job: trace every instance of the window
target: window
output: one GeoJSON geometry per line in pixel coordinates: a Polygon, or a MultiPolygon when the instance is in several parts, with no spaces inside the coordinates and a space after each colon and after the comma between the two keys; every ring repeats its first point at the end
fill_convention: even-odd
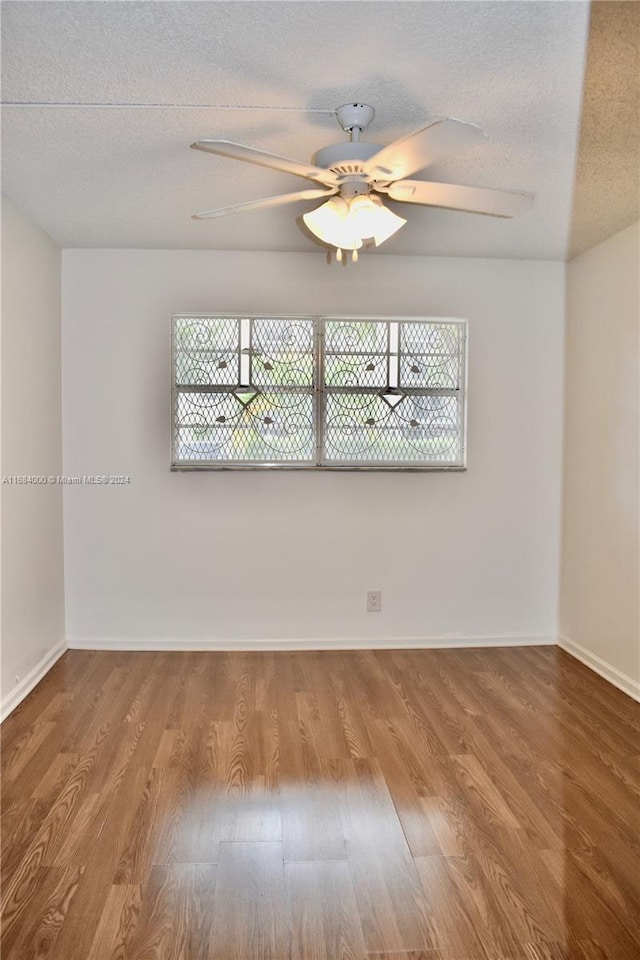
{"type": "Polygon", "coordinates": [[[173,319],[172,467],[177,469],[274,468],[353,469],[460,469],[464,467],[466,342],[466,322],[448,319],[175,315],[173,319]]]}

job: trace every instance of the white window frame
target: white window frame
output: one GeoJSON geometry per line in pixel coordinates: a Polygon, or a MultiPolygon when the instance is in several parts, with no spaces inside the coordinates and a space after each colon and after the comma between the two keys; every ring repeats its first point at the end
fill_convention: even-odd
{"type": "MultiPolygon", "coordinates": [[[[171,471],[275,470],[353,471],[396,472],[458,472],[466,470],[467,440],[467,408],[468,320],[459,318],[422,316],[357,315],[251,314],[179,312],[171,315],[171,471]],[[315,461],[299,461],[184,460],[176,457],[177,431],[177,396],[182,388],[176,382],[176,322],[186,319],[203,320],[223,318],[240,321],[273,320],[293,321],[300,320],[313,321],[313,358],[314,380],[312,390],[315,439],[315,461]],[[325,361],[325,326],[328,321],[351,323],[368,322],[381,322],[390,325],[403,323],[452,324],[460,327],[460,386],[454,390],[438,388],[417,388],[414,392],[424,395],[446,396],[454,394],[458,396],[459,435],[459,458],[455,461],[346,461],[326,460],[324,453],[325,415],[328,394],[332,393],[332,388],[325,389],[324,381],[325,361]]],[[[366,388],[353,387],[349,393],[366,393],[366,388]]],[[[396,354],[388,353],[387,365],[396,354]]],[[[243,357],[239,364],[246,370],[243,357]]],[[[402,388],[404,393],[411,392],[410,388],[402,388]]]]}

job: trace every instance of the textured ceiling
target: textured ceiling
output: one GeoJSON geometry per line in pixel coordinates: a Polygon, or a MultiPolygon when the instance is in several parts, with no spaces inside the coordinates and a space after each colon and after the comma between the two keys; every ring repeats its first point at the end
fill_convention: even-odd
{"type": "Polygon", "coordinates": [[[293,250],[316,249],[295,220],[313,205],[305,204],[207,222],[191,221],[191,212],[304,188],[308,182],[251,165],[189,150],[190,142],[205,137],[228,138],[301,159],[344,136],[329,111],[355,98],[375,106],[376,118],[365,138],[384,144],[442,115],[477,122],[491,138],[486,144],[443,161],[422,178],[537,192],[535,208],[511,221],[398,205],[410,223],[380,249],[382,253],[564,259],[567,252],[589,8],[584,2],[348,2],[48,2],[3,2],[3,100],[218,105],[212,109],[47,107],[6,106],[3,110],[3,190],[63,246],[293,250]],[[267,107],[276,109],[228,109],[224,107],[267,107]]]}
{"type": "Polygon", "coordinates": [[[575,256],[640,219],[640,3],[597,0],[591,7],[589,38],[570,246],[570,256],[575,256]]]}

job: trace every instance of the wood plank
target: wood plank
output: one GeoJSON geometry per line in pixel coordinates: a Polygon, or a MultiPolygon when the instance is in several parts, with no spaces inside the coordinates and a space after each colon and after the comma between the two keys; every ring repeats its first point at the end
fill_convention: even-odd
{"type": "Polygon", "coordinates": [[[141,888],[136,885],[119,885],[110,887],[101,916],[87,955],[87,960],[121,960],[128,955],[140,913],[141,899],[141,888]]]}
{"type": "MultiPolygon", "coordinates": [[[[148,883],[143,887],[142,904],[130,945],[121,955],[128,960],[207,960],[218,955],[211,952],[211,930],[214,912],[215,883],[217,867],[212,865],[194,864],[174,864],[153,867],[148,883]]],[[[95,960],[102,960],[102,954],[96,954],[95,960]]]]}
{"type": "Polygon", "coordinates": [[[364,760],[345,762],[343,776],[343,819],[349,866],[365,941],[369,951],[404,950],[437,946],[424,893],[419,881],[417,870],[378,763],[364,760]]]}
{"type": "Polygon", "coordinates": [[[289,936],[284,881],[284,873],[281,843],[253,842],[222,843],[213,903],[213,924],[210,943],[211,956],[218,958],[250,958],[254,960],[270,960],[288,955],[289,936]]]}
{"type": "Polygon", "coordinates": [[[285,864],[285,874],[287,901],[290,913],[291,941],[291,956],[299,960],[366,960],[366,948],[360,923],[348,865],[344,862],[302,862],[285,864]]]}
{"type": "Polygon", "coordinates": [[[38,906],[37,910],[30,910],[22,920],[16,941],[11,948],[7,939],[3,934],[2,943],[2,956],[7,960],[43,960],[53,954],[57,940],[81,881],[85,868],[58,869],[49,867],[42,879],[42,884],[36,892],[38,906]]]}

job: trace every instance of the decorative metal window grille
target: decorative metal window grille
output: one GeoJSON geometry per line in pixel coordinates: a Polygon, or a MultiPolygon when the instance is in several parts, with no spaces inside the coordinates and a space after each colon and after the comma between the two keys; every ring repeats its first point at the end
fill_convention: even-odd
{"type": "Polygon", "coordinates": [[[176,469],[209,469],[274,467],[329,469],[462,469],[465,461],[466,322],[460,320],[411,318],[261,317],[179,315],[173,316],[172,467],[176,469]]]}

